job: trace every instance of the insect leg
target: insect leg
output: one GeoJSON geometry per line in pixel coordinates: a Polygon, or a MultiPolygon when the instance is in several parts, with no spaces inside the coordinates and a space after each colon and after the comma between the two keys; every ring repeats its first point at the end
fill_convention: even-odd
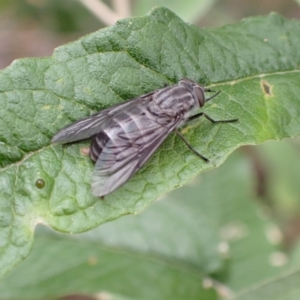
{"type": "Polygon", "coordinates": [[[203,116],[211,122],[214,123],[230,123],[237,122],[240,120],[238,119],[222,120],[215,120],[210,117],[205,113],[203,112],[201,112],[192,116],[187,119],[187,122],[189,122],[193,120],[202,116],[203,116]]]}
{"type": "Polygon", "coordinates": [[[230,123],[237,122],[240,120],[238,119],[222,120],[215,120],[208,116],[207,114],[203,113],[201,114],[208,120],[213,123],[230,123]]]}
{"type": "Polygon", "coordinates": [[[209,162],[209,159],[208,159],[199,153],[194,149],[192,147],[184,137],[178,130],[175,130],[175,132],[183,141],[188,147],[191,151],[192,151],[199,157],[206,162],[209,162]]]}

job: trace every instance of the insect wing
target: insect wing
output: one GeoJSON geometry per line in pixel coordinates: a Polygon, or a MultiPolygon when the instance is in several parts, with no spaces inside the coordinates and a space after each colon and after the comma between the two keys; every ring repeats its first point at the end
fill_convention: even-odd
{"type": "Polygon", "coordinates": [[[129,110],[132,108],[142,104],[150,99],[153,92],[151,92],[140,97],[132,99],[123,103],[117,104],[101,111],[88,117],[82,119],[67,126],[58,132],[52,139],[52,143],[69,143],[83,140],[88,139],[94,136],[98,133],[111,125],[112,118],[119,113],[125,110],[129,110]]]}
{"type": "Polygon", "coordinates": [[[143,166],[156,150],[162,143],[173,129],[179,124],[175,119],[174,123],[166,127],[160,125],[153,121],[153,126],[149,126],[149,119],[147,129],[138,132],[126,133],[126,140],[121,136],[117,143],[110,141],[104,147],[96,163],[92,181],[92,191],[95,196],[103,196],[108,194],[115,190],[122,185],[143,166]],[[138,134],[140,138],[136,138],[138,134]]]}

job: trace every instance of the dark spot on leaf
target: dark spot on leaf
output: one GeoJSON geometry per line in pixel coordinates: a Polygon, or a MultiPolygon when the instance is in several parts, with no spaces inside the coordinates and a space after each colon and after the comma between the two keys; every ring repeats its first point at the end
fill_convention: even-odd
{"type": "Polygon", "coordinates": [[[37,179],[35,183],[35,186],[40,189],[44,188],[45,185],[45,181],[42,179],[37,179]]]}
{"type": "Polygon", "coordinates": [[[264,80],[261,81],[261,86],[263,91],[266,96],[273,96],[272,91],[273,86],[266,81],[264,80]]]}

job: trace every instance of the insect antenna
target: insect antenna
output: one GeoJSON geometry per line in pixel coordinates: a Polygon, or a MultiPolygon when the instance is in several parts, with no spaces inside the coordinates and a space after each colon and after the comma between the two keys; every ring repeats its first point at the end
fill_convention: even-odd
{"type": "MultiPolygon", "coordinates": [[[[205,102],[207,102],[211,100],[220,94],[221,91],[216,92],[214,95],[213,95],[205,100],[205,102]]],[[[215,91],[208,89],[204,91],[208,92],[215,92],[215,91]]]]}

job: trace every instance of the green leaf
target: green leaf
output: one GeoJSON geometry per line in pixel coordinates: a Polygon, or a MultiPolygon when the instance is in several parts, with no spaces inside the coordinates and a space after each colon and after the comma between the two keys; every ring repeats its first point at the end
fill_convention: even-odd
{"type": "Polygon", "coordinates": [[[300,209],[299,196],[300,192],[299,179],[299,171],[300,167],[299,154],[299,145],[300,139],[298,138],[291,140],[285,140],[280,143],[273,141],[269,141],[261,145],[257,149],[262,159],[265,169],[269,170],[267,175],[268,179],[267,185],[269,198],[272,199],[272,207],[281,218],[281,222],[287,220],[297,219],[299,217],[300,209]]]}
{"type": "Polygon", "coordinates": [[[114,26],[94,33],[56,49],[52,57],[18,60],[0,73],[0,167],[0,193],[1,201],[0,220],[1,232],[0,273],[4,274],[28,254],[32,241],[34,229],[37,223],[43,223],[63,232],[81,232],[126,214],[138,213],[164,193],[182,185],[199,173],[219,166],[233,150],[244,144],[256,144],[269,139],[279,139],[298,135],[300,131],[299,120],[300,107],[298,97],[300,93],[299,76],[300,53],[298,49],[300,23],[295,21],[288,21],[275,14],[264,17],[249,18],[237,24],[217,29],[200,29],[185,23],[167,9],[159,8],[152,11],[148,16],[123,20],[114,26]],[[221,95],[206,105],[205,112],[215,119],[239,118],[239,124],[212,124],[205,119],[197,121],[181,131],[197,151],[210,158],[211,163],[207,164],[200,160],[175,136],[171,135],[141,171],[117,191],[107,196],[103,202],[91,195],[90,187],[93,165],[82,149],[89,143],[82,143],[66,147],[50,145],[51,137],[64,126],[93,112],[161,87],[166,83],[174,84],[183,76],[222,91],[221,95]],[[43,188],[38,182],[44,182],[43,188]]]}
{"type": "Polygon", "coordinates": [[[28,259],[20,264],[0,282],[0,295],[6,299],[42,299],[75,293],[86,294],[105,293],[127,299],[184,299],[213,300],[218,299],[216,293],[223,294],[238,291],[279,273],[283,269],[269,265],[269,256],[277,250],[278,246],[270,243],[267,238],[266,232],[272,219],[262,219],[258,213],[257,198],[253,196],[254,180],[251,170],[253,165],[240,153],[235,153],[219,168],[203,174],[189,185],[171,193],[140,214],[125,217],[105,224],[91,231],[78,235],[60,236],[38,229],[35,245],[28,259]]]}
{"type": "Polygon", "coordinates": [[[138,256],[119,249],[109,249],[91,242],[81,243],[75,240],[71,240],[54,237],[40,237],[35,243],[32,254],[22,268],[18,268],[18,273],[13,274],[16,282],[11,281],[11,276],[3,281],[1,295],[6,299],[41,299],[58,297],[67,294],[94,294],[98,293],[118,295],[122,299],[182,299],[187,296],[191,299],[197,299],[210,300],[217,299],[213,290],[203,288],[198,274],[191,270],[148,257],[138,256]],[[43,253],[44,259],[39,255],[43,253]]]}
{"type": "Polygon", "coordinates": [[[300,270],[294,271],[281,276],[273,280],[259,286],[251,289],[242,293],[236,297],[232,298],[232,300],[250,300],[254,299],[259,300],[295,300],[299,299],[300,295],[299,283],[300,277],[300,270]]]}

